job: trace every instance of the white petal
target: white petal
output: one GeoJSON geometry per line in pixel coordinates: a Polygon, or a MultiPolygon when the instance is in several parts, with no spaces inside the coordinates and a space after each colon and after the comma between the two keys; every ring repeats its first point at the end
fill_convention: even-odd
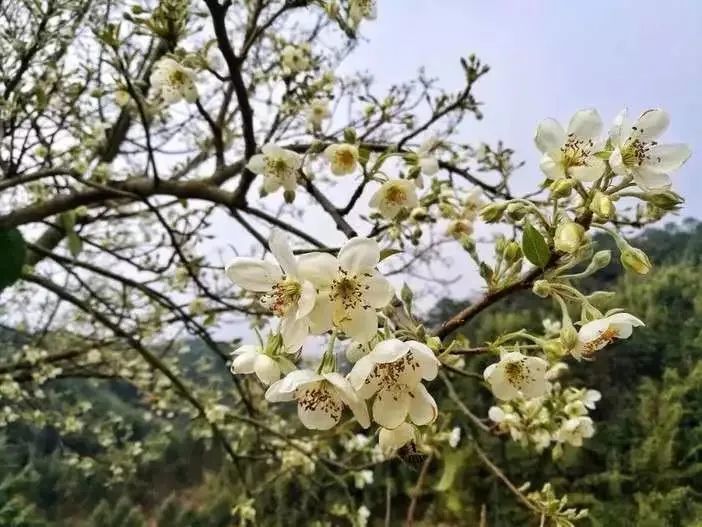
{"type": "Polygon", "coordinates": [[[410,420],[415,424],[419,426],[427,425],[435,420],[438,414],[438,409],[435,401],[421,382],[414,389],[411,393],[412,397],[410,402],[409,411],[410,420]]]}
{"type": "Polygon", "coordinates": [[[225,270],[226,274],[234,283],[243,288],[250,291],[261,292],[265,292],[270,290],[274,284],[282,278],[282,274],[278,266],[269,262],[250,258],[239,257],[234,259],[225,270]]]}
{"type": "Polygon", "coordinates": [[[301,255],[298,258],[298,270],[301,278],[308,280],[318,287],[323,288],[328,287],[331,282],[337,277],[339,264],[337,259],[332,255],[327,253],[314,252],[301,255]]]}
{"type": "Polygon", "coordinates": [[[432,350],[424,344],[416,341],[409,341],[408,344],[413,354],[414,359],[419,363],[419,368],[418,372],[423,380],[433,380],[437,375],[440,362],[432,350]]]}
{"type": "Polygon", "coordinates": [[[616,116],[613,122],[612,128],[610,129],[609,136],[613,146],[618,147],[624,144],[628,136],[628,131],[626,128],[627,109],[625,108],[616,116]]]}
{"type": "Polygon", "coordinates": [[[627,167],[625,165],[623,160],[622,153],[619,147],[615,147],[611,154],[609,158],[609,164],[613,172],[618,175],[627,175],[628,173],[627,167]]]}
{"type": "Polygon", "coordinates": [[[279,178],[272,176],[265,176],[263,183],[263,187],[266,192],[270,194],[278,190],[281,186],[281,182],[279,178]]]}
{"type": "Polygon", "coordinates": [[[300,420],[306,428],[314,430],[329,430],[340,421],[342,404],[337,395],[329,391],[331,399],[324,404],[320,404],[315,406],[311,406],[299,403],[297,409],[300,420]]]}
{"type": "Polygon", "coordinates": [[[389,339],[379,342],[367,356],[373,363],[387,363],[394,362],[407,354],[410,350],[410,345],[397,339],[389,339]]]}
{"type": "Polygon", "coordinates": [[[345,270],[357,274],[359,274],[371,271],[378,263],[380,259],[380,247],[376,241],[368,238],[357,237],[349,240],[340,251],[338,257],[339,265],[345,270]]]}
{"type": "Polygon", "coordinates": [[[327,293],[321,293],[317,295],[314,306],[308,317],[310,328],[310,333],[317,335],[321,334],[331,329],[333,325],[332,315],[333,311],[332,306],[327,293]]]}
{"type": "Polygon", "coordinates": [[[602,120],[596,109],[585,109],[575,113],[570,122],[568,128],[568,134],[574,134],[577,138],[589,139],[597,137],[601,133],[603,126],[602,120]]]}
{"type": "Polygon", "coordinates": [[[376,312],[370,309],[359,308],[352,311],[348,312],[346,317],[339,324],[342,330],[350,337],[360,343],[366,343],[376,335],[378,327],[378,322],[376,312]]]}
{"type": "Polygon", "coordinates": [[[498,423],[502,422],[506,416],[505,412],[498,406],[492,406],[488,412],[488,416],[493,422],[498,423]]]}
{"type": "Polygon", "coordinates": [[[649,159],[643,163],[654,170],[666,173],[668,173],[678,169],[688,160],[692,152],[688,145],[684,144],[668,144],[664,145],[658,145],[650,149],[648,153],[649,159]]]}
{"type": "Polygon", "coordinates": [[[586,343],[597,339],[602,333],[608,329],[609,325],[609,321],[605,318],[586,323],[579,329],[578,336],[579,340],[586,343]]]}
{"type": "Polygon", "coordinates": [[[395,294],[394,289],[389,281],[379,274],[376,274],[368,279],[365,284],[368,288],[364,293],[364,300],[372,307],[378,309],[382,309],[390,303],[395,294]]]}
{"type": "Polygon", "coordinates": [[[373,420],[380,425],[386,428],[392,429],[401,425],[405,420],[409,411],[410,399],[409,393],[405,391],[387,390],[381,390],[376,396],[372,406],[373,420]]]}
{"type": "Polygon", "coordinates": [[[257,359],[260,354],[256,351],[249,351],[239,354],[232,362],[231,369],[234,373],[241,374],[249,374],[254,373],[254,366],[257,359]]]}
{"type": "Polygon", "coordinates": [[[363,428],[368,428],[370,425],[370,419],[367,404],[356,393],[348,380],[338,373],[334,372],[332,373],[324,374],[324,377],[337,389],[339,396],[346,406],[350,408],[356,419],[363,428]]]}
{"type": "Polygon", "coordinates": [[[671,179],[667,174],[652,170],[648,167],[644,166],[640,166],[633,170],[634,181],[644,190],[659,189],[671,187],[671,179]]]}
{"type": "Polygon", "coordinates": [[[371,197],[368,203],[369,207],[374,208],[379,208],[381,204],[384,200],[385,193],[383,187],[379,188],[371,197]]]}
{"type": "Polygon", "coordinates": [[[314,308],[317,297],[317,293],[316,289],[312,283],[306,280],[302,282],[302,286],[300,298],[298,301],[297,312],[297,317],[300,318],[306,317],[311,313],[314,308]]]}
{"type": "Polygon", "coordinates": [[[269,385],[276,381],[280,378],[281,372],[280,368],[274,359],[264,354],[258,354],[254,364],[254,370],[257,376],[263,384],[269,385]]]}
{"type": "Polygon", "coordinates": [[[604,173],[605,167],[604,161],[595,157],[590,157],[587,161],[587,165],[571,167],[568,172],[571,177],[582,182],[592,182],[597,180],[604,173]]]}
{"type": "Polygon", "coordinates": [[[257,154],[252,156],[246,166],[247,169],[256,174],[263,174],[265,170],[266,166],[265,156],[261,154],[257,154]]]}
{"type": "Polygon", "coordinates": [[[271,251],[285,274],[295,277],[298,275],[298,268],[296,259],[285,236],[277,229],[274,229],[271,234],[269,245],[271,251]]]}
{"type": "Polygon", "coordinates": [[[243,345],[234,350],[231,354],[234,355],[240,355],[246,353],[260,353],[261,351],[259,347],[259,346],[247,344],[248,345],[243,345]]]}
{"type": "Polygon", "coordinates": [[[553,154],[558,158],[556,159],[549,154],[544,154],[541,159],[539,166],[543,173],[550,179],[555,180],[564,178],[566,175],[563,165],[560,161],[560,155],[556,153],[553,154]]]}
{"type": "Polygon", "coordinates": [[[291,316],[287,316],[282,319],[280,331],[282,337],[286,352],[291,353],[297,352],[302,346],[309,333],[309,323],[306,318],[298,319],[294,314],[291,316]]]}
{"type": "Polygon", "coordinates": [[[284,378],[276,382],[269,387],[265,394],[265,398],[270,402],[279,402],[292,400],[298,387],[311,383],[323,380],[322,376],[313,371],[308,369],[302,370],[295,370],[286,375],[284,378]]]}
{"type": "Polygon", "coordinates": [[[525,366],[528,370],[527,381],[522,385],[521,390],[525,398],[530,399],[544,395],[548,388],[548,384],[544,377],[549,364],[544,360],[537,357],[527,357],[525,366]]]}
{"type": "MultiPolygon", "coordinates": [[[[375,368],[375,362],[368,356],[364,356],[357,361],[347,376],[348,379],[354,389],[359,391],[366,385],[368,385],[367,380],[375,368]]],[[[361,397],[368,398],[376,392],[371,390],[370,393],[366,392],[361,397]]]]}
{"type": "Polygon", "coordinates": [[[419,159],[419,164],[422,173],[428,176],[431,176],[435,174],[439,171],[439,163],[437,159],[433,157],[423,157],[419,159]]]}
{"type": "Polygon", "coordinates": [[[636,128],[635,134],[645,141],[656,140],[667,128],[670,122],[668,114],[664,111],[660,109],[651,109],[643,113],[634,125],[636,128]]]}
{"type": "Polygon", "coordinates": [[[382,451],[388,456],[406,444],[416,440],[416,432],[414,426],[408,423],[402,423],[400,426],[392,430],[381,428],[379,432],[379,445],[382,451]]]}
{"type": "Polygon", "coordinates": [[[566,143],[566,133],[561,125],[555,120],[550,118],[543,121],[538,125],[535,137],[535,142],[538,149],[543,153],[553,152],[558,150],[566,143]]]}

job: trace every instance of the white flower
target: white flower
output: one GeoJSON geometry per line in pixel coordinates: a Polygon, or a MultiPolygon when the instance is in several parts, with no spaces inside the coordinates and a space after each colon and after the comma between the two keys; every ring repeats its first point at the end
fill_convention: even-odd
{"type": "Polygon", "coordinates": [[[420,381],[434,379],[438,373],[439,361],[429,347],[417,341],[402,342],[396,338],[379,342],[369,354],[359,359],[348,375],[349,381],[361,398],[368,399],[375,396],[372,407],[373,420],[384,428],[393,429],[404,423],[408,415],[413,423],[420,426],[428,424],[435,420],[438,412],[435,401],[420,381]]]}
{"type": "Polygon", "coordinates": [[[634,316],[627,313],[618,313],[613,315],[589,322],[583,325],[578,332],[578,341],[570,353],[577,359],[588,358],[598,351],[617,339],[625,339],[630,337],[633,332],[633,327],[645,326],[643,322],[634,316]]]}
{"type": "Polygon", "coordinates": [[[370,199],[369,206],[373,208],[377,208],[383,217],[389,220],[393,219],[404,209],[411,209],[417,206],[419,202],[417,196],[414,182],[404,179],[398,179],[385,182],[377,192],[370,199]]]}
{"type": "Polygon", "coordinates": [[[380,428],[379,435],[379,445],[383,453],[387,458],[399,449],[409,443],[417,441],[417,435],[416,428],[410,423],[405,422],[393,429],[380,428]]]}
{"type": "Polygon", "coordinates": [[[130,96],[128,91],[124,89],[120,88],[120,89],[115,90],[114,95],[115,102],[119,107],[124,107],[128,104],[130,100],[130,96]]]}
{"type": "Polygon", "coordinates": [[[418,166],[420,167],[422,174],[429,176],[436,174],[439,170],[439,162],[433,153],[440,143],[438,139],[433,138],[424,142],[417,150],[418,162],[418,166]]]}
{"type": "Polygon", "coordinates": [[[530,441],[534,444],[534,447],[537,452],[541,452],[547,448],[551,444],[552,438],[551,432],[550,434],[548,430],[542,428],[534,430],[530,433],[529,437],[530,441]]]}
{"type": "Polygon", "coordinates": [[[474,231],[473,223],[471,220],[463,219],[458,219],[456,220],[452,220],[448,225],[446,231],[446,235],[454,238],[459,240],[465,236],[470,236],[474,231]]]}
{"type": "Polygon", "coordinates": [[[463,201],[463,208],[462,215],[466,220],[473,221],[478,217],[480,209],[484,206],[482,189],[476,187],[469,192],[465,197],[463,201]]]}
{"type": "Polygon", "coordinates": [[[364,505],[361,505],[357,511],[357,521],[358,527],[366,527],[369,518],[371,514],[370,510],[364,505]]]}
{"type": "Polygon", "coordinates": [[[545,360],[537,357],[523,355],[521,352],[516,351],[504,354],[498,363],[492,364],[485,369],[484,376],[494,394],[498,399],[505,400],[515,399],[521,395],[528,399],[541,396],[547,392],[548,383],[545,377],[548,364],[545,360]]]}
{"type": "Polygon", "coordinates": [[[92,349],[86,354],[86,359],[88,363],[93,364],[99,363],[102,359],[102,355],[100,351],[96,349],[92,349]]]}
{"type": "Polygon", "coordinates": [[[492,406],[488,412],[488,417],[498,425],[498,429],[504,432],[509,432],[514,441],[520,441],[523,437],[522,425],[520,416],[512,411],[506,411],[502,407],[492,406]]]}
{"type": "Polygon", "coordinates": [[[325,119],[329,118],[331,114],[329,107],[329,100],[317,98],[310,102],[307,111],[307,119],[312,128],[319,129],[325,119]]]}
{"type": "Polygon", "coordinates": [[[358,396],[347,379],[337,372],[318,374],[311,370],[295,370],[270,386],[266,392],[265,397],[269,402],[278,402],[296,400],[298,404],[298,416],[305,427],[316,430],[329,430],[340,421],[344,406],[348,406],[356,419],[364,428],[368,428],[370,424],[367,406],[358,396]]]}
{"type": "Polygon", "coordinates": [[[566,443],[579,448],[583,443],[583,439],[592,437],[595,431],[592,419],[588,417],[577,417],[566,420],[562,425],[560,429],[555,433],[556,440],[562,443],[566,443]]]}
{"type": "Polygon", "coordinates": [[[313,284],[302,277],[298,265],[298,260],[293,254],[285,238],[277,231],[273,231],[269,244],[270,248],[279,265],[266,261],[242,257],[235,258],[226,269],[226,274],[234,283],[247,290],[262,293],[261,302],[282,319],[280,332],[287,350],[293,352],[298,350],[309,333],[310,322],[308,317],[314,308],[317,293],[313,284]]]}
{"type": "Polygon", "coordinates": [[[354,26],[358,26],[363,19],[374,20],[377,16],[377,9],[376,0],[350,0],[349,7],[349,17],[354,26]]]}
{"type": "Polygon", "coordinates": [[[591,409],[589,410],[594,410],[597,402],[601,400],[602,396],[598,390],[589,389],[583,394],[582,401],[586,408],[591,409]]]}
{"type": "Polygon", "coordinates": [[[561,321],[555,320],[549,318],[545,318],[542,322],[545,334],[548,336],[555,336],[560,334],[561,328],[561,321]]]}
{"type": "Polygon", "coordinates": [[[454,427],[451,431],[449,435],[448,441],[449,445],[453,448],[457,447],[461,437],[461,429],[458,427],[454,427]]]}
{"type": "Polygon", "coordinates": [[[293,191],[296,189],[298,172],[302,165],[302,159],[300,155],[290,150],[285,149],[273,144],[268,144],[262,147],[262,154],[253,155],[247,164],[247,168],[254,173],[264,176],[264,182],[263,187],[266,192],[270,193],[275,191],[282,186],[286,191],[293,191]]]}
{"type": "Polygon", "coordinates": [[[597,111],[593,109],[587,109],[576,112],[569,124],[567,132],[555,119],[547,119],[538,124],[535,140],[536,145],[543,154],[540,167],[547,177],[554,180],[569,177],[586,182],[596,181],[603,173],[605,168],[605,162],[594,155],[602,148],[602,144],[598,137],[604,125],[597,111]]]}
{"type": "Polygon", "coordinates": [[[667,187],[671,183],[668,174],[683,165],[691,155],[691,149],[686,144],[674,144],[660,145],[655,141],[667,128],[669,124],[669,117],[665,111],[658,109],[652,109],[643,113],[634,124],[630,126],[626,122],[626,110],[622,111],[617,117],[610,132],[610,141],[614,148],[609,159],[609,163],[613,171],[619,175],[631,175],[636,183],[644,189],[654,189],[667,187]]]}
{"type": "Polygon", "coordinates": [[[277,362],[271,357],[265,354],[262,348],[252,345],[244,345],[231,352],[234,357],[229,370],[234,374],[248,374],[255,373],[261,382],[266,385],[270,385],[281,377],[281,369],[277,362]]]}
{"type": "Polygon", "coordinates": [[[327,253],[310,253],[300,257],[300,270],[303,276],[314,283],[319,290],[315,309],[311,316],[312,323],[322,331],[334,326],[343,331],[354,340],[363,343],[368,342],[377,332],[378,323],[376,310],[384,308],[392,299],[394,291],[387,279],[378,274],[375,268],[380,259],[380,248],[376,240],[358,237],[349,240],[341,249],[337,258],[327,253]]]}
{"type": "Polygon", "coordinates": [[[311,66],[310,47],[308,43],[304,43],[299,45],[289,45],[285,46],[281,53],[281,63],[287,72],[292,73],[308,70],[311,66]]]}
{"type": "Polygon", "coordinates": [[[331,170],[334,175],[341,176],[353,173],[356,169],[358,164],[359,156],[358,148],[354,145],[344,143],[342,144],[334,144],[330,145],[325,149],[324,154],[331,165],[331,170]]]}
{"type": "Polygon", "coordinates": [[[171,104],[183,99],[189,102],[193,102],[198,98],[197,88],[195,84],[195,71],[183,66],[173,59],[168,57],[163,57],[157,62],[151,75],[150,80],[153,89],[164,103],[171,104]]]}
{"type": "Polygon", "coordinates": [[[374,479],[374,475],[373,471],[369,470],[363,470],[354,473],[354,484],[357,489],[361,489],[368,485],[373,484],[374,479]]]}

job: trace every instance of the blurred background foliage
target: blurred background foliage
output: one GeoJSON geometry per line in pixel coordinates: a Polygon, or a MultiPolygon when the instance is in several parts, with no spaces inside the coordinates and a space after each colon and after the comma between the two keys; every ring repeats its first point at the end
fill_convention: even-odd
{"type": "MultiPolygon", "coordinates": [[[[480,525],[500,527],[539,524],[477,458],[472,441],[478,438],[482,448],[516,485],[530,481],[534,490],[550,480],[559,495],[568,494],[570,506],[590,508],[590,516],[580,524],[596,527],[626,526],[659,527],[702,527],[702,228],[700,222],[688,220],[659,229],[648,229],[635,241],[656,263],[655,271],[645,279],[622,274],[617,262],[587,281],[586,290],[616,290],[613,304],[643,319],[648,325],[632,337],[600,352],[593,363],[571,363],[565,383],[599,390],[604,397],[593,414],[598,433],[580,449],[567,449],[559,461],[472,428],[438,379],[431,390],[453,425],[461,427],[463,437],[456,448],[446,448],[430,465],[417,501],[416,525],[480,525]]],[[[243,470],[262,484],[255,492],[240,487],[238,474],[210,442],[185,433],[187,422],[174,422],[166,435],[145,418],[137,394],[118,380],[56,380],[45,387],[47,400],[89,401],[95,411],[108,413],[119,422],[116,447],[129,455],[135,442],[151,444],[145,451],[160,453],[142,458],[134,472],[118,479],[111,470],[81,470],[65,460],[64,451],[79,452],[83,461],[100,450],[92,430],[79,430],[69,435],[21,423],[9,423],[0,429],[0,527],[76,526],[133,527],[225,527],[243,524],[269,526],[312,525],[356,526],[364,522],[341,503],[363,504],[371,511],[366,525],[393,525],[401,525],[419,472],[416,462],[396,459],[373,467],[375,485],[338,485],[314,489],[315,468],[285,467],[265,459],[248,459],[243,470]],[[243,495],[256,512],[255,518],[241,509],[243,495]]],[[[556,315],[555,307],[527,292],[507,299],[485,311],[462,330],[474,345],[519,328],[541,329],[542,319],[556,315]]],[[[494,402],[489,392],[467,378],[455,377],[453,382],[460,400],[481,418],[494,402]]],[[[199,344],[192,341],[183,370],[194,381],[226,386],[229,373],[217,364],[196,368],[199,344]]],[[[431,321],[440,321],[466,302],[443,300],[430,313],[431,321]]],[[[0,339],[3,354],[22,344],[22,334],[6,327],[0,339]]],[[[480,375],[490,357],[466,359],[465,370],[480,375]]],[[[599,248],[607,247],[609,239],[598,239],[599,248]]],[[[330,452],[341,445],[327,445],[330,452]]]]}

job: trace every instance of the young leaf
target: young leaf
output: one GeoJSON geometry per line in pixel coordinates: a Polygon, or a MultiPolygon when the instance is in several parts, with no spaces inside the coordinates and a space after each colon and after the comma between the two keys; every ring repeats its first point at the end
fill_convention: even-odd
{"type": "Polygon", "coordinates": [[[525,223],[522,243],[522,251],[526,258],[533,264],[542,268],[546,266],[550,258],[550,251],[547,243],[537,229],[533,227],[530,223],[525,223]]]}
{"type": "Polygon", "coordinates": [[[0,291],[17,281],[21,275],[26,256],[26,247],[22,235],[18,229],[15,228],[11,229],[0,229],[0,253],[2,256],[0,259],[0,291]]]}

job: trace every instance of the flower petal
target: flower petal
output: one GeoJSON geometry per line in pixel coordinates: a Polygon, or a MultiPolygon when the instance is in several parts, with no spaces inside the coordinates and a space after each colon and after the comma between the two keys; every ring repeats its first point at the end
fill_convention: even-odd
{"type": "Polygon", "coordinates": [[[378,309],[382,309],[390,303],[395,293],[394,289],[389,281],[384,277],[378,274],[376,274],[369,278],[366,282],[367,289],[364,293],[364,300],[372,307],[378,309]]]}
{"type": "Polygon", "coordinates": [[[258,351],[248,351],[240,354],[232,360],[231,369],[232,372],[238,374],[250,374],[255,372],[254,368],[255,362],[260,354],[258,351]]]}
{"type": "Polygon", "coordinates": [[[370,419],[367,404],[358,395],[354,390],[350,382],[344,377],[337,372],[324,374],[325,379],[335,387],[339,396],[346,406],[348,406],[356,419],[363,428],[368,428],[370,425],[370,419]]]}
{"type": "Polygon", "coordinates": [[[415,341],[411,341],[406,344],[408,344],[413,354],[413,358],[419,363],[419,368],[418,372],[423,380],[433,380],[437,375],[440,362],[432,350],[423,343],[415,341]]]}
{"type": "Polygon", "coordinates": [[[306,404],[299,400],[297,408],[300,420],[306,428],[314,430],[329,430],[339,422],[342,414],[343,405],[337,394],[328,389],[328,396],[323,404],[306,404]]]}
{"type": "Polygon", "coordinates": [[[265,393],[265,398],[270,402],[280,402],[293,400],[295,396],[295,391],[301,386],[311,383],[323,380],[322,376],[311,370],[307,369],[295,370],[286,375],[284,378],[272,384],[265,393]]]}
{"type": "MultiPolygon", "coordinates": [[[[371,384],[369,381],[369,377],[375,369],[375,363],[368,355],[361,358],[356,362],[347,376],[348,379],[354,389],[360,391],[371,384]]],[[[377,383],[373,383],[373,390],[365,390],[361,396],[364,398],[369,398],[377,391],[378,385],[377,383]]]]}
{"type": "Polygon", "coordinates": [[[539,165],[543,173],[550,179],[555,180],[564,178],[566,175],[563,165],[560,161],[560,153],[554,153],[555,159],[549,154],[544,154],[541,159],[539,165]]]}
{"type": "Polygon", "coordinates": [[[339,324],[340,328],[350,337],[360,343],[366,343],[376,335],[378,327],[378,322],[375,310],[360,308],[347,312],[346,316],[339,324]]]}
{"type": "Polygon", "coordinates": [[[628,170],[624,163],[621,150],[619,147],[615,147],[615,148],[610,155],[609,160],[609,164],[613,172],[618,175],[628,175],[628,170]]]}
{"type": "Polygon", "coordinates": [[[246,166],[247,169],[256,174],[264,174],[266,166],[265,156],[261,154],[257,154],[252,156],[246,166]]]}
{"type": "Polygon", "coordinates": [[[634,180],[637,184],[640,187],[644,190],[661,189],[670,187],[672,183],[670,178],[667,174],[652,170],[646,166],[640,166],[633,171],[634,180]]]}
{"type": "Polygon", "coordinates": [[[338,261],[333,255],[326,253],[315,252],[298,256],[298,270],[300,277],[310,281],[319,288],[324,288],[328,287],[338,274],[338,261]]]}
{"type": "Polygon", "coordinates": [[[308,317],[309,327],[310,333],[317,335],[321,334],[331,329],[333,325],[332,314],[332,306],[327,293],[321,293],[317,295],[314,306],[308,317]]]}
{"type": "Polygon", "coordinates": [[[298,301],[297,318],[307,317],[311,313],[314,308],[317,297],[317,293],[316,289],[312,283],[306,280],[302,282],[300,298],[298,301]]]}
{"type": "Polygon", "coordinates": [[[295,277],[298,275],[298,268],[296,259],[285,236],[277,229],[274,229],[271,234],[269,245],[271,252],[274,256],[285,274],[295,277]]]}
{"type": "Polygon", "coordinates": [[[555,120],[550,118],[544,120],[538,125],[535,137],[535,142],[538,149],[543,153],[548,153],[559,150],[566,143],[566,133],[561,125],[555,120]]]}
{"type": "Polygon", "coordinates": [[[379,432],[379,445],[381,449],[386,456],[390,455],[403,446],[416,440],[416,430],[414,426],[405,422],[396,428],[392,429],[381,428],[379,432]]]}
{"type": "Polygon", "coordinates": [[[419,165],[422,173],[428,176],[431,176],[435,174],[439,171],[439,164],[438,160],[434,157],[423,157],[419,159],[419,165]]]}
{"type": "Polygon", "coordinates": [[[380,259],[380,248],[377,242],[373,239],[357,237],[349,240],[341,249],[338,256],[339,266],[345,270],[357,274],[365,273],[373,269],[378,263],[380,259]]]}
{"type": "Polygon", "coordinates": [[[401,425],[405,420],[409,411],[410,401],[410,396],[408,392],[396,390],[381,390],[375,397],[372,408],[373,420],[380,425],[386,428],[392,429],[401,425]]]}
{"type": "Polygon", "coordinates": [[[297,318],[294,313],[283,318],[281,322],[280,331],[283,341],[286,353],[296,353],[302,346],[309,333],[309,321],[305,318],[297,318]]]}
{"type": "Polygon", "coordinates": [[[635,136],[644,141],[649,141],[654,140],[657,138],[668,128],[670,121],[668,114],[664,111],[660,109],[652,109],[646,111],[642,114],[634,125],[635,129],[635,136]]]}
{"type": "Polygon", "coordinates": [[[410,419],[415,425],[422,426],[433,422],[436,418],[438,414],[438,409],[435,401],[423,384],[419,383],[410,394],[412,395],[409,407],[409,413],[410,419]]]}
{"type": "Polygon", "coordinates": [[[576,137],[584,139],[591,139],[596,137],[601,133],[603,126],[602,120],[596,109],[587,109],[581,110],[575,113],[570,122],[568,128],[568,134],[574,134],[576,137]]]}
{"type": "Polygon", "coordinates": [[[582,182],[592,182],[597,180],[604,173],[605,167],[604,161],[595,157],[591,157],[587,159],[587,165],[577,166],[569,168],[568,172],[571,177],[582,182]]]}
{"type": "Polygon", "coordinates": [[[654,170],[666,173],[668,173],[678,169],[688,160],[692,152],[688,145],[684,144],[667,144],[665,145],[657,145],[650,149],[648,153],[649,159],[644,162],[645,165],[654,170]]]}
{"type": "Polygon", "coordinates": [[[261,292],[265,292],[270,290],[274,284],[282,278],[282,274],[279,267],[272,263],[266,261],[250,258],[240,257],[234,259],[225,270],[226,275],[237,285],[249,291],[261,292]]]}
{"type": "Polygon", "coordinates": [[[379,342],[367,356],[373,363],[388,363],[396,361],[408,353],[411,350],[409,344],[398,339],[388,339],[379,342]]]}
{"type": "Polygon", "coordinates": [[[254,365],[254,371],[261,382],[266,385],[269,385],[276,381],[280,378],[281,372],[280,368],[274,359],[266,355],[258,353],[254,365]]]}

